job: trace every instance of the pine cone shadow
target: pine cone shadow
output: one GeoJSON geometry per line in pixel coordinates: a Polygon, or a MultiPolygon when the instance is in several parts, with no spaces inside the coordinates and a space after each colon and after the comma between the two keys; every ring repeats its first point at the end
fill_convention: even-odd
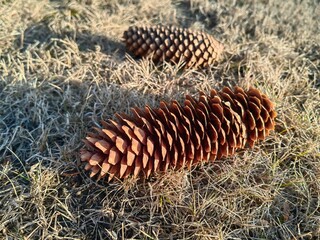
{"type": "Polygon", "coordinates": [[[84,33],[77,34],[76,41],[79,47],[80,51],[93,51],[98,47],[100,47],[101,52],[106,53],[104,54],[112,55],[117,57],[124,58],[125,54],[125,49],[124,45],[120,42],[111,39],[103,35],[92,34],[89,32],[82,32],[84,33]]]}
{"type": "Polygon", "coordinates": [[[60,32],[56,32],[52,30],[46,21],[40,21],[30,26],[24,30],[22,34],[18,35],[15,40],[15,44],[20,51],[24,52],[30,47],[34,46],[37,47],[45,47],[43,48],[48,49],[55,44],[57,39],[70,39],[76,42],[80,51],[82,52],[93,51],[97,50],[98,47],[103,54],[111,55],[120,59],[123,59],[125,55],[125,48],[121,42],[110,38],[102,34],[96,34],[89,31],[77,32],[69,30],[63,30],[60,32]]]}
{"type": "Polygon", "coordinates": [[[34,45],[40,44],[49,43],[51,38],[58,38],[59,36],[58,34],[50,30],[50,28],[43,22],[39,22],[37,23],[32,25],[27,28],[23,31],[23,33],[18,35],[14,42],[18,49],[23,52],[26,51],[29,46],[34,45]]]}

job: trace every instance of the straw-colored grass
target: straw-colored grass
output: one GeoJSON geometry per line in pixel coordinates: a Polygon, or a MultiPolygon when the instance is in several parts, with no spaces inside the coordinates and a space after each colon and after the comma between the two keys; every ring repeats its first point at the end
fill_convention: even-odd
{"type": "Polygon", "coordinates": [[[320,239],[320,32],[319,25],[320,5],[318,0],[294,1],[261,0],[257,1],[161,0],[92,0],[74,1],[16,0],[1,0],[0,5],[0,238],[7,239],[255,239],[320,239]],[[130,112],[131,107],[149,105],[156,108],[161,100],[177,99],[181,101],[185,95],[235,85],[257,87],[275,101],[278,113],[276,130],[263,142],[251,149],[242,151],[233,157],[187,170],[173,171],[145,180],[114,181],[109,184],[102,181],[96,182],[90,179],[79,163],[79,150],[84,144],[80,141],[93,126],[100,126],[100,120],[112,118],[115,112],[130,112]],[[182,70],[172,65],[156,66],[147,60],[136,60],[126,54],[121,40],[122,32],[132,25],[159,23],[201,29],[213,35],[225,45],[224,57],[221,63],[206,70],[182,70]]]}

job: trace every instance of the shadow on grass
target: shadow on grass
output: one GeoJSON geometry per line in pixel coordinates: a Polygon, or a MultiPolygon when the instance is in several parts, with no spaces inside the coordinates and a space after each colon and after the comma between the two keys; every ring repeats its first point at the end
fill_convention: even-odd
{"type": "Polygon", "coordinates": [[[217,26],[219,22],[218,23],[218,19],[216,11],[212,11],[206,12],[202,11],[198,8],[192,9],[191,3],[190,2],[192,1],[181,1],[181,2],[175,6],[177,6],[177,10],[181,12],[181,16],[183,16],[178,19],[179,24],[184,27],[188,28],[193,24],[198,21],[202,23],[204,23],[205,28],[207,29],[211,29],[217,26]]]}
{"type": "MultiPolygon", "coordinates": [[[[85,133],[92,130],[102,119],[106,120],[113,117],[115,112],[129,112],[130,107],[142,107],[149,103],[158,102],[158,96],[135,91],[114,84],[103,87],[99,91],[97,86],[85,82],[82,86],[70,85],[62,85],[60,89],[64,92],[68,91],[67,95],[59,95],[48,85],[44,85],[35,89],[28,85],[19,89],[19,95],[9,95],[16,89],[9,88],[0,93],[0,98],[5,99],[2,104],[3,112],[3,128],[12,139],[5,144],[7,150],[0,151],[0,171],[2,166],[7,166],[6,176],[11,180],[1,182],[1,187],[7,191],[17,191],[17,196],[27,196],[17,203],[25,211],[17,211],[29,218],[30,222],[24,233],[34,238],[40,238],[43,228],[37,228],[40,219],[37,213],[41,210],[45,219],[51,219],[54,215],[59,215],[57,222],[63,226],[60,230],[54,231],[49,230],[48,235],[55,235],[82,238],[89,235],[93,239],[99,239],[99,235],[106,239],[112,234],[119,238],[123,236],[130,239],[140,232],[126,222],[125,233],[121,232],[121,225],[131,213],[136,211],[138,215],[133,216],[143,228],[148,228],[149,210],[143,206],[143,202],[136,200],[136,196],[142,198],[147,194],[143,189],[137,192],[132,189],[128,194],[120,184],[99,184],[88,178],[88,172],[84,172],[82,165],[78,167],[79,149],[82,145],[80,140],[85,137],[85,133]],[[52,195],[41,191],[44,195],[45,203],[38,203],[31,191],[33,186],[39,186],[40,182],[44,186],[54,186],[55,190],[52,195]],[[55,205],[58,198],[67,199],[64,206],[68,209],[69,217],[60,213],[60,209],[51,211],[51,207],[55,205]],[[138,209],[130,206],[124,199],[128,199],[132,202],[142,204],[138,209]],[[29,101],[25,100],[27,95],[31,97],[29,101]],[[77,221],[74,221],[73,216],[77,216],[77,221]],[[81,174],[74,174],[80,170],[81,174]],[[125,214],[119,215],[122,210],[125,214]],[[32,123],[25,125],[33,119],[32,123]],[[89,100],[86,96],[91,96],[89,100]]],[[[4,206],[0,203],[0,214],[12,212],[13,202],[10,198],[10,193],[4,196],[0,192],[0,198],[3,197],[4,206]]],[[[19,217],[5,224],[7,233],[12,234],[21,226],[19,217]]],[[[55,229],[54,221],[50,222],[47,229],[55,229]]],[[[156,201],[154,196],[151,200],[156,201]]],[[[8,214],[8,218],[12,215],[8,214]]]]}
{"type": "Polygon", "coordinates": [[[80,51],[84,52],[89,51],[95,51],[98,47],[102,53],[115,56],[119,58],[123,58],[125,54],[125,47],[120,41],[116,41],[102,34],[95,34],[88,31],[78,32],[67,30],[63,31],[59,33],[51,29],[45,21],[41,21],[34,24],[30,26],[20,35],[18,35],[15,41],[16,46],[22,51],[26,51],[30,47],[39,45],[49,49],[55,42],[54,39],[70,39],[76,42],[80,51]]]}

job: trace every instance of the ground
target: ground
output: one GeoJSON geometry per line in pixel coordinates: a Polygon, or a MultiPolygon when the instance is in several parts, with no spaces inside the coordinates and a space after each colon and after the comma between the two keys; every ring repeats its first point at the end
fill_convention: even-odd
{"type": "Polygon", "coordinates": [[[69,1],[29,0],[1,0],[0,8],[0,238],[5,239],[238,239],[320,239],[320,21],[320,5],[318,0],[295,1],[259,0],[255,1],[163,0],[104,0],[69,1]],[[91,180],[79,160],[79,151],[83,144],[81,140],[95,126],[100,126],[100,120],[113,118],[116,112],[130,112],[131,107],[149,105],[156,108],[161,100],[175,99],[181,102],[187,93],[197,97],[197,92],[235,85],[257,87],[275,102],[278,115],[276,122],[277,126],[271,135],[251,149],[242,150],[232,157],[196,167],[191,170],[169,171],[146,180],[133,179],[109,182],[91,180]],[[220,62],[206,70],[182,70],[173,65],[156,66],[146,59],[135,59],[127,53],[121,40],[122,34],[130,25],[155,24],[170,24],[205,31],[224,43],[225,51],[220,62]]]}

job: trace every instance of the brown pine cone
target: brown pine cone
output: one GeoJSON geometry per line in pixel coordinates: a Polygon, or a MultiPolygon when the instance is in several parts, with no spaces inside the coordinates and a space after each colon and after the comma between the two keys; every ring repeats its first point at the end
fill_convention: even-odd
{"type": "Polygon", "coordinates": [[[169,168],[177,169],[187,166],[188,168],[202,161],[206,162],[234,154],[236,149],[245,147],[246,143],[252,147],[256,141],[264,139],[274,127],[276,114],[273,103],[263,94],[253,87],[246,91],[239,87],[235,87],[233,91],[226,87],[220,92],[212,90],[209,96],[200,92],[199,101],[188,95],[182,106],[176,100],[169,103],[161,102],[159,108],[151,109],[148,105],[144,109],[132,108],[133,117],[123,114],[115,114],[119,121],[102,122],[103,129],[94,128],[97,133],[89,133],[85,141],[86,148],[81,150],[81,160],[87,163],[84,169],[91,170],[90,178],[96,175],[100,178],[108,175],[110,181],[113,177],[126,178],[130,175],[143,175],[148,178],[152,172],[165,171],[169,168]]]}
{"type": "Polygon", "coordinates": [[[203,32],[193,31],[188,29],[171,26],[166,26],[156,25],[158,26],[145,27],[138,27],[134,26],[129,28],[128,30],[124,32],[123,39],[128,50],[138,57],[146,57],[151,56],[152,60],[157,63],[162,61],[177,63],[182,60],[185,64],[185,68],[198,68],[207,67],[216,61],[218,61],[223,50],[223,46],[210,35],[203,32]]]}

